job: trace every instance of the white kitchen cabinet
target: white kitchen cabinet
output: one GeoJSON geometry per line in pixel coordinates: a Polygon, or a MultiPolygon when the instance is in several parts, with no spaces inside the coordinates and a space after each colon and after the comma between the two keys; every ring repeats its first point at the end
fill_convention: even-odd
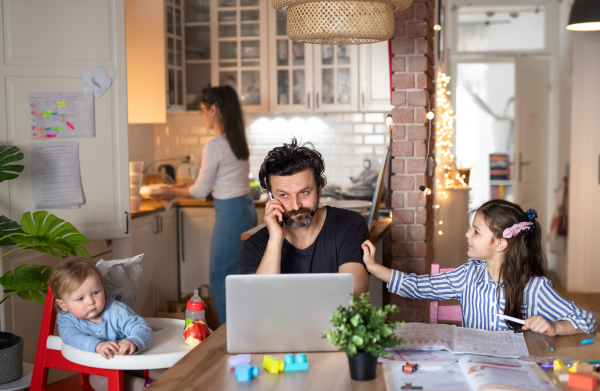
{"type": "Polygon", "coordinates": [[[86,85],[82,78],[82,71],[94,71],[101,65],[113,82],[102,97],[94,99],[96,137],[68,139],[78,142],[81,178],[85,203],[78,209],[49,209],[50,212],[71,223],[89,239],[113,238],[127,236],[128,217],[130,212],[129,195],[127,116],[125,11],[124,0],[69,1],[57,3],[40,0],[7,0],[2,3],[3,27],[0,32],[0,115],[4,120],[0,122],[0,144],[18,145],[26,156],[20,163],[26,167],[17,179],[0,184],[0,213],[18,222],[26,211],[35,211],[32,187],[31,168],[31,144],[36,143],[51,143],[65,140],[31,139],[28,94],[32,92],[81,92],[86,85]],[[42,44],[50,35],[61,42],[54,44],[42,44]]]}
{"type": "Polygon", "coordinates": [[[360,111],[366,111],[389,112],[393,109],[390,98],[390,77],[389,60],[388,41],[365,45],[360,45],[360,64],[359,68],[360,78],[360,111]]]}
{"type": "Polygon", "coordinates": [[[128,123],[166,123],[165,48],[165,0],[125,0],[127,52],[127,83],[128,105],[128,123]]]}
{"type": "Polygon", "coordinates": [[[245,112],[263,112],[268,110],[268,74],[267,69],[268,63],[267,52],[267,7],[270,2],[263,0],[210,0],[210,7],[211,63],[212,85],[217,86],[231,85],[238,93],[245,112]]]}
{"type": "Polygon", "coordinates": [[[115,259],[129,258],[139,254],[144,254],[143,261],[143,281],[134,310],[142,317],[156,317],[156,309],[166,306],[167,300],[175,300],[179,297],[178,293],[177,254],[177,238],[176,209],[159,212],[133,219],[131,225],[131,238],[120,239],[113,241],[113,255],[115,259]]]}
{"type": "Polygon", "coordinates": [[[184,0],[166,0],[164,5],[165,9],[165,29],[166,51],[166,68],[167,112],[182,112],[186,110],[185,99],[185,54],[184,50],[185,46],[184,25],[184,0]]]}
{"type": "Polygon", "coordinates": [[[183,294],[191,293],[201,285],[207,284],[210,285],[209,270],[209,264],[210,246],[212,238],[212,233],[215,221],[215,212],[214,208],[204,207],[184,207],[179,209],[179,257],[180,279],[180,292],[183,294]]]}
{"type": "Polygon", "coordinates": [[[357,45],[312,45],[291,41],[287,38],[286,17],[285,13],[269,8],[269,46],[270,54],[268,66],[270,86],[269,91],[270,110],[277,112],[305,112],[318,111],[322,112],[343,111],[358,111],[358,102],[359,88],[358,78],[359,58],[357,45]]]}

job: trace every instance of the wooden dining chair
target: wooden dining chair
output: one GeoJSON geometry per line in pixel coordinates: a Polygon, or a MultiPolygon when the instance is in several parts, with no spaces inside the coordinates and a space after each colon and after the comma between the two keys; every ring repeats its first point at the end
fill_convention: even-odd
{"type": "MultiPolygon", "coordinates": [[[[439,320],[446,321],[462,321],[461,305],[440,306],[438,300],[430,300],[429,324],[437,324],[439,320]]],[[[438,274],[442,272],[449,272],[455,268],[444,268],[440,269],[440,264],[431,264],[431,275],[438,274]]]]}

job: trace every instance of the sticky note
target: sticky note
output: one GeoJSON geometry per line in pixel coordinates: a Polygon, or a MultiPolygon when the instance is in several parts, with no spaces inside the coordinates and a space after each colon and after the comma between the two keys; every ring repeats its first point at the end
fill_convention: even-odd
{"type": "Polygon", "coordinates": [[[42,110],[44,115],[44,117],[50,117],[52,114],[52,109],[48,110],[42,110]]]}
{"type": "Polygon", "coordinates": [[[52,130],[61,130],[64,128],[62,127],[53,127],[52,130]]]}
{"type": "Polygon", "coordinates": [[[32,115],[37,116],[44,116],[44,114],[42,113],[35,113],[32,115]]]}
{"type": "Polygon", "coordinates": [[[61,107],[65,108],[67,107],[66,104],[65,100],[60,101],[60,100],[57,101],[58,107],[58,108],[62,108],[61,107]]]}
{"type": "Polygon", "coordinates": [[[44,131],[45,129],[46,128],[41,128],[38,127],[34,128],[34,130],[39,131],[44,131]]]}
{"type": "Polygon", "coordinates": [[[50,134],[52,135],[46,135],[47,139],[49,137],[56,137],[56,135],[54,134],[50,134]]]}
{"type": "Polygon", "coordinates": [[[67,126],[68,126],[68,130],[70,129],[74,130],[74,124],[69,122],[66,122],[67,126]]]}

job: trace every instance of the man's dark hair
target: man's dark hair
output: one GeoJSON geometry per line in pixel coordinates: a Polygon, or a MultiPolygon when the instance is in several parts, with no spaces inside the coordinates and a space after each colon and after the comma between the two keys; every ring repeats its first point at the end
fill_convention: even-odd
{"type": "Polygon", "coordinates": [[[299,146],[296,138],[293,138],[289,144],[284,143],[282,147],[276,147],[269,152],[262,163],[259,173],[259,178],[262,189],[267,192],[271,191],[270,177],[273,175],[278,176],[290,176],[308,169],[312,170],[317,187],[325,187],[327,180],[324,174],[325,168],[324,160],[321,154],[317,151],[307,147],[299,146]]]}

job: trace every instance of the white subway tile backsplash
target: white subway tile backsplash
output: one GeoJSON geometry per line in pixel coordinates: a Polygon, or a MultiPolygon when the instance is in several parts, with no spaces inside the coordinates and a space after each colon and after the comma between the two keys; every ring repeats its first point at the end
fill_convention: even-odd
{"type": "Polygon", "coordinates": [[[369,113],[365,114],[365,122],[372,122],[377,123],[375,122],[383,123],[385,120],[385,115],[382,113],[369,113]]]}
{"type": "Polygon", "coordinates": [[[361,146],[359,147],[354,147],[353,150],[354,155],[367,154],[372,154],[373,152],[373,147],[371,146],[361,146]]]}
{"type": "Polygon", "coordinates": [[[384,144],[385,140],[385,139],[383,135],[366,135],[365,134],[364,139],[365,144],[373,145],[374,144],[384,144]]]}
{"type": "Polygon", "coordinates": [[[353,122],[357,123],[359,122],[363,122],[363,114],[356,113],[354,114],[344,114],[343,117],[343,121],[346,122],[353,122]]]}
{"type": "MultiPolygon", "coordinates": [[[[294,135],[301,144],[310,141],[323,156],[325,160],[328,183],[346,188],[353,185],[348,176],[357,176],[363,169],[362,162],[364,155],[383,155],[389,138],[387,127],[383,122],[386,113],[326,113],[288,114],[278,115],[258,114],[248,113],[245,118],[247,129],[247,139],[250,150],[250,171],[257,179],[260,166],[268,152],[273,148],[289,141],[294,135]]],[[[148,138],[153,144],[153,159],[179,157],[189,155],[200,156],[206,143],[216,135],[215,131],[207,129],[200,115],[196,113],[180,113],[167,115],[167,124],[156,124],[150,129],[148,138]],[[198,140],[194,145],[192,139],[198,140]]],[[[130,141],[130,156],[139,155],[145,144],[139,141],[135,146],[130,141]]],[[[141,129],[134,129],[129,138],[140,139],[141,129]]]]}
{"type": "Polygon", "coordinates": [[[362,144],[363,142],[363,136],[359,135],[355,135],[351,136],[343,136],[342,141],[343,144],[362,144]]]}
{"type": "Polygon", "coordinates": [[[371,124],[357,124],[359,125],[354,125],[354,133],[358,133],[365,134],[373,133],[373,125],[371,124]]]}

